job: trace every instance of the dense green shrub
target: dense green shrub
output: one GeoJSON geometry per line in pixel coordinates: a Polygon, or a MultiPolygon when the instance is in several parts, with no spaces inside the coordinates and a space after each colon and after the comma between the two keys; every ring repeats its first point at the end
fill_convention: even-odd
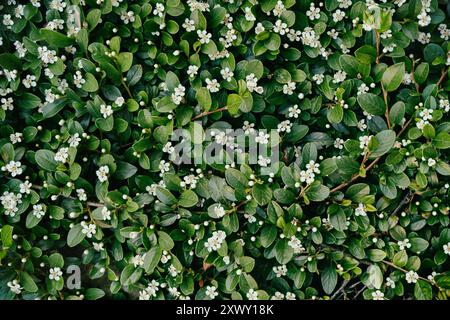
{"type": "Polygon", "coordinates": [[[449,164],[450,128],[449,116],[450,8],[446,0],[326,0],[320,1],[292,0],[210,0],[206,2],[171,0],[4,0],[0,6],[0,229],[0,297],[4,299],[94,299],[104,296],[125,299],[446,299],[450,294],[449,164]],[[196,146],[218,144],[237,149],[223,129],[244,129],[241,135],[271,150],[251,163],[252,151],[242,150],[232,163],[208,163],[198,152],[192,157],[197,163],[178,162],[173,133],[182,129],[194,136],[183,140],[196,146]]]}

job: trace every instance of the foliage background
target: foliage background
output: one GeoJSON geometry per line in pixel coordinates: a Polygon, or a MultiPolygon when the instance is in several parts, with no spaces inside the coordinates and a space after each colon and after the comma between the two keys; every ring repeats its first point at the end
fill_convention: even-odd
{"type": "Polygon", "coordinates": [[[0,92],[0,186],[1,202],[0,297],[4,299],[95,299],[105,296],[120,299],[274,299],[447,299],[450,290],[449,163],[450,132],[448,90],[450,5],[444,0],[353,1],[349,0],[299,1],[292,0],[232,1],[162,1],[78,0],[3,1],[1,7],[0,92]],[[203,165],[198,167],[172,164],[166,144],[173,129],[181,128],[202,133],[207,128],[240,128],[254,122],[254,129],[278,129],[282,138],[279,170],[272,176],[260,175],[260,165],[203,165]],[[69,264],[81,267],[82,288],[69,290],[65,284],[69,264]],[[208,251],[205,243],[219,241],[218,250],[208,251]],[[211,80],[217,79],[218,91],[211,80]]]}

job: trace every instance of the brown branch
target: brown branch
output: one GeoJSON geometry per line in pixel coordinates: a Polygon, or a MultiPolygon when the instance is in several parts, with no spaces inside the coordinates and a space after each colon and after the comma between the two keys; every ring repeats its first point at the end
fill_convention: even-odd
{"type": "MultiPolygon", "coordinates": [[[[344,188],[348,185],[356,180],[361,177],[360,173],[353,175],[351,179],[349,181],[341,183],[341,184],[334,188],[330,190],[330,193],[332,193],[340,190],[344,188]]],[[[375,159],[365,168],[366,173],[374,166],[378,163],[381,158],[382,157],[379,157],[375,159]]],[[[404,132],[411,122],[412,118],[405,123],[399,132],[396,136],[396,138],[399,138],[403,132],[404,132]]],[[[362,167],[365,163],[366,159],[365,157],[361,164],[362,167]]]]}
{"type": "Polygon", "coordinates": [[[398,205],[395,209],[391,214],[391,216],[394,215],[396,215],[402,208],[413,200],[414,196],[415,193],[413,193],[410,191],[408,191],[404,197],[402,199],[398,205]]]}
{"type": "Polygon", "coordinates": [[[340,292],[344,292],[343,291],[349,282],[349,280],[344,280],[340,288],[332,295],[330,299],[332,300],[336,298],[336,297],[340,292]]]}
{"type": "Polygon", "coordinates": [[[227,110],[227,109],[226,105],[225,107],[222,107],[212,111],[208,111],[201,113],[193,118],[192,117],[192,121],[196,120],[205,116],[219,112],[221,112],[227,110]]]}
{"type": "MultiPolygon", "coordinates": [[[[92,207],[104,207],[105,205],[100,203],[92,202],[88,201],[87,203],[86,201],[87,206],[92,207]]],[[[45,188],[42,186],[33,184],[32,187],[34,189],[39,191],[45,188]]],[[[64,197],[70,199],[76,200],[76,198],[71,196],[65,196],[61,195],[64,197]]]]}
{"type": "MultiPolygon", "coordinates": [[[[405,273],[408,273],[409,271],[403,268],[397,266],[393,263],[385,260],[382,260],[383,263],[396,269],[405,273]]],[[[419,280],[420,279],[429,283],[439,288],[436,283],[433,282],[426,278],[419,276],[419,280]]]]}
{"type": "Polygon", "coordinates": [[[448,73],[448,69],[446,70],[445,68],[442,72],[440,77],[436,85],[439,87],[444,80],[446,76],[448,73]]]}

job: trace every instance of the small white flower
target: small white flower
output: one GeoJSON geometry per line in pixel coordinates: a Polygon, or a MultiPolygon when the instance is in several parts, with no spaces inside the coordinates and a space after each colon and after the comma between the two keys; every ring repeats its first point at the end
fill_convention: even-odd
{"type": "Polygon", "coordinates": [[[301,112],[301,108],[300,110],[297,104],[289,108],[288,111],[288,117],[291,118],[298,118],[301,112]]]}
{"type": "Polygon", "coordinates": [[[45,207],[41,204],[35,204],[37,205],[33,205],[33,209],[32,213],[35,217],[39,219],[43,217],[45,214],[45,207]]]}
{"type": "Polygon", "coordinates": [[[199,69],[200,68],[195,65],[191,65],[188,67],[187,74],[190,75],[188,76],[192,78],[197,75],[199,69]]]}
{"type": "Polygon", "coordinates": [[[80,223],[82,227],[82,233],[85,234],[87,238],[91,238],[92,236],[96,234],[96,225],[93,223],[87,223],[84,221],[83,221],[80,223]]]}
{"type": "Polygon", "coordinates": [[[87,195],[84,189],[80,188],[78,189],[76,189],[77,196],[80,201],[87,201],[87,195]]]}
{"type": "Polygon", "coordinates": [[[65,147],[61,147],[56,153],[54,157],[54,160],[58,162],[64,163],[68,161],[69,157],[69,152],[68,154],[69,149],[65,147]]]}
{"type": "Polygon", "coordinates": [[[79,144],[81,140],[81,138],[80,138],[78,133],[75,133],[74,135],[69,138],[68,142],[71,147],[76,147],[74,148],[78,147],[79,144]]]}
{"type": "Polygon", "coordinates": [[[197,30],[197,34],[199,38],[200,43],[203,44],[208,44],[212,36],[212,34],[207,32],[206,30],[197,30]]]}
{"type": "Polygon", "coordinates": [[[366,216],[367,214],[365,210],[364,204],[360,203],[356,209],[355,210],[355,216],[366,216]]]}
{"type": "Polygon", "coordinates": [[[280,266],[274,266],[273,269],[272,269],[276,276],[279,277],[286,276],[288,271],[286,265],[282,265],[280,266]]]}
{"type": "Polygon", "coordinates": [[[109,168],[108,166],[104,165],[105,166],[101,166],[96,172],[96,174],[100,182],[104,182],[108,180],[109,168]]]}
{"type": "Polygon", "coordinates": [[[445,254],[450,255],[450,242],[446,243],[448,244],[445,244],[442,246],[445,254]]]}
{"type": "Polygon", "coordinates": [[[206,288],[205,295],[211,299],[216,299],[214,298],[218,296],[217,288],[214,286],[207,286],[206,288]]]}
{"type": "Polygon", "coordinates": [[[408,240],[407,238],[402,241],[398,241],[397,243],[399,247],[400,250],[404,250],[404,249],[412,247],[411,246],[411,242],[410,244],[409,238],[408,240]]]}
{"type": "Polygon", "coordinates": [[[195,30],[195,21],[190,19],[186,18],[183,24],[182,23],[182,27],[186,29],[187,32],[190,32],[195,30]]]}
{"type": "Polygon", "coordinates": [[[4,166],[0,167],[2,171],[6,171],[10,173],[12,177],[14,177],[19,175],[23,173],[23,169],[21,166],[21,162],[12,160],[4,166]]]}
{"type": "Polygon", "coordinates": [[[234,73],[227,67],[226,67],[220,71],[221,75],[222,75],[223,79],[229,82],[231,81],[233,76],[234,76],[234,73]]]}
{"type": "Polygon", "coordinates": [[[103,220],[108,221],[106,220],[111,220],[111,212],[107,207],[103,207],[101,211],[102,217],[103,220]]]}
{"type": "Polygon", "coordinates": [[[129,12],[124,12],[121,16],[121,20],[126,24],[134,22],[135,20],[134,12],[132,11],[127,11],[129,12]]]}
{"type": "Polygon", "coordinates": [[[115,100],[115,104],[119,107],[120,107],[125,103],[125,99],[121,96],[117,97],[115,100]]]}
{"type": "Polygon", "coordinates": [[[205,81],[207,85],[207,89],[212,93],[218,92],[219,90],[220,85],[216,79],[212,79],[212,80],[208,78],[207,77],[205,81]]]}
{"type": "Polygon", "coordinates": [[[107,105],[103,104],[101,105],[100,106],[100,112],[105,119],[112,115],[113,113],[112,107],[111,105],[107,105]]]}
{"type": "Polygon", "coordinates": [[[248,299],[249,300],[258,300],[258,292],[253,289],[251,289],[247,292],[246,296],[248,299]]]}
{"type": "Polygon", "coordinates": [[[159,17],[163,17],[165,8],[163,4],[161,3],[156,3],[155,8],[153,11],[153,14],[159,16],[159,17]]]}
{"type": "Polygon", "coordinates": [[[18,280],[14,279],[16,280],[10,281],[7,284],[7,285],[10,289],[10,291],[17,295],[21,293],[23,288],[20,285],[18,281],[18,280]]]}
{"type": "Polygon", "coordinates": [[[262,131],[259,131],[257,136],[255,138],[255,142],[258,143],[263,144],[267,144],[269,141],[270,136],[269,134],[262,131]]]}
{"type": "Polygon", "coordinates": [[[52,280],[59,281],[63,273],[60,267],[54,267],[49,270],[49,279],[52,280]]]}
{"type": "Polygon", "coordinates": [[[384,300],[384,293],[379,290],[374,291],[376,292],[372,292],[373,301],[374,300],[384,300]]]}
{"type": "Polygon", "coordinates": [[[405,275],[405,278],[408,284],[409,283],[416,283],[419,278],[419,275],[415,272],[411,270],[412,271],[408,271],[405,275]]]}

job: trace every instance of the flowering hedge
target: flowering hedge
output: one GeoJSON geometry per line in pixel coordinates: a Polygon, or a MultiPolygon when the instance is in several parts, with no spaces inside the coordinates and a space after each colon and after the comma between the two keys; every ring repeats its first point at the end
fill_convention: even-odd
{"type": "Polygon", "coordinates": [[[166,0],[4,0],[0,6],[0,229],[0,299],[95,299],[103,297],[130,299],[446,299],[450,294],[449,162],[450,134],[449,110],[450,6],[446,0],[326,0],[320,1],[292,0],[166,0]],[[270,157],[258,154],[257,161],[249,161],[253,153],[238,149],[239,159],[215,163],[200,161],[193,163],[179,162],[172,134],[181,129],[195,137],[189,141],[204,147],[213,143],[235,150],[236,145],[224,129],[241,129],[244,137],[260,146],[272,146],[270,157]]]}

